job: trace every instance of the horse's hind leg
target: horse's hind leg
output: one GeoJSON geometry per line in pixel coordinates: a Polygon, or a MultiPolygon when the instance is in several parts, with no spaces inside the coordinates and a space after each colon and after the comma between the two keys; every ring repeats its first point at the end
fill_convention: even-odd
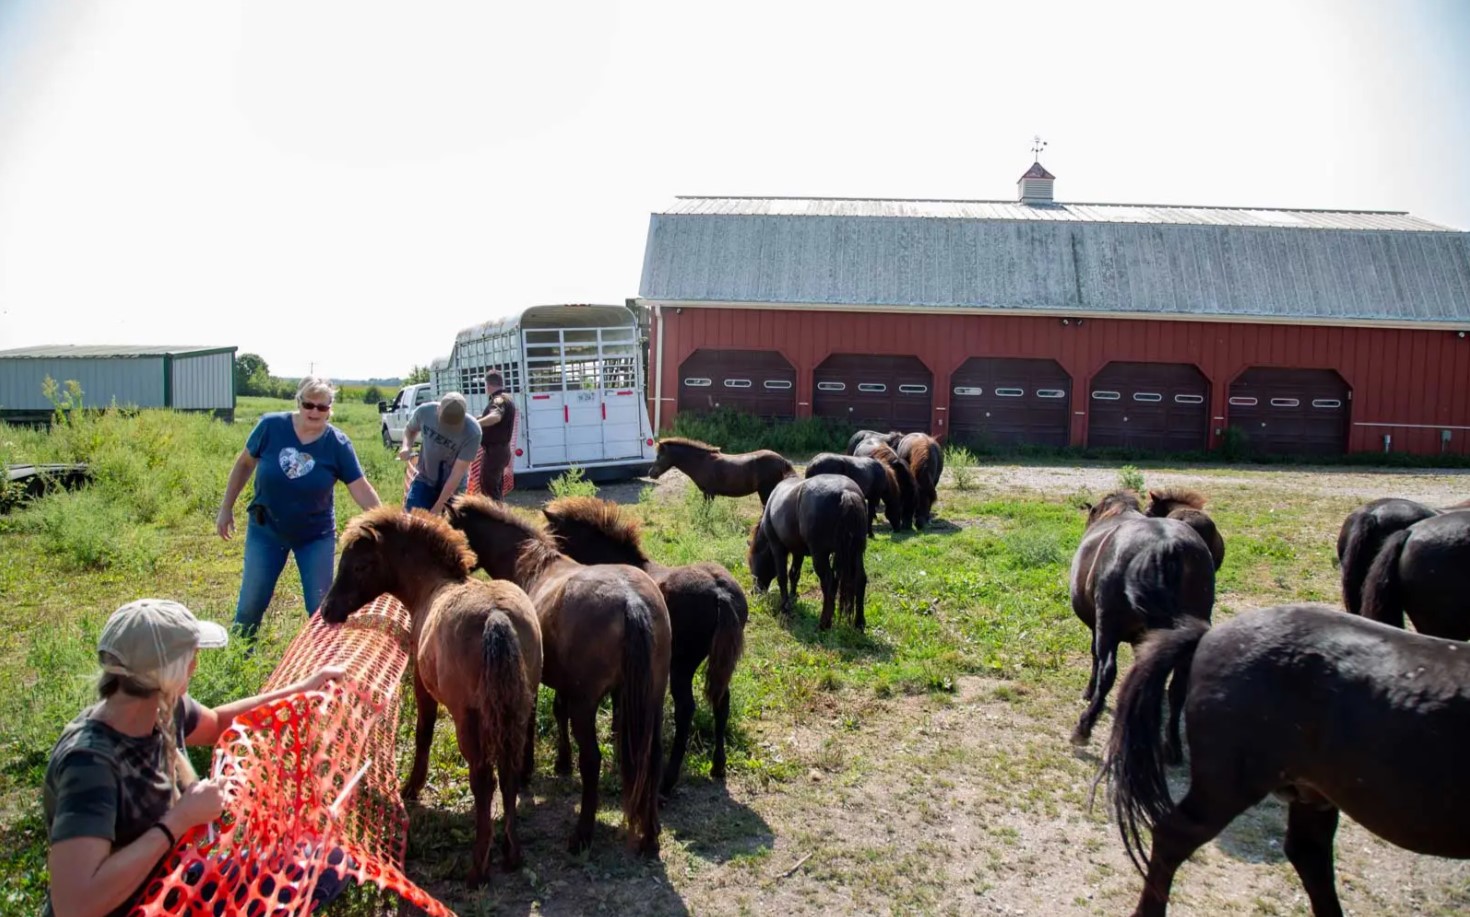
{"type": "Polygon", "coordinates": [[[1235,787],[1227,798],[1199,789],[1196,774],[1190,790],[1182,801],[1161,818],[1152,830],[1153,840],[1144,887],[1134,917],[1161,917],[1165,914],[1172,882],[1179,866],[1201,846],[1217,836],[1228,824],[1262,797],[1264,793],[1252,796],[1235,787]]]}
{"type": "Polygon", "coordinates": [[[1097,687],[1099,663],[1095,640],[1090,642],[1091,664],[1091,671],[1088,683],[1084,691],[1083,698],[1084,701],[1091,701],[1095,693],[1097,687]]]}
{"type": "Polygon", "coordinates": [[[1343,913],[1336,891],[1333,858],[1333,843],[1339,820],[1339,811],[1334,807],[1324,807],[1302,802],[1293,802],[1289,807],[1287,832],[1284,845],[1284,853],[1295,868],[1311,901],[1314,915],[1338,917],[1343,913]]]}
{"type": "Polygon", "coordinates": [[[837,592],[837,576],[831,565],[831,558],[824,550],[818,550],[812,556],[813,568],[819,579],[822,593],[822,610],[818,625],[819,630],[827,630],[832,626],[837,592]]]}
{"type": "Polygon", "coordinates": [[[715,728],[715,746],[711,762],[711,775],[713,779],[723,782],[725,778],[726,762],[726,753],[725,746],[730,707],[730,692],[727,684],[714,706],[715,728]]]}
{"type": "Polygon", "coordinates": [[[1168,688],[1169,718],[1163,750],[1166,763],[1173,765],[1183,764],[1183,746],[1180,726],[1188,689],[1188,672],[1177,670],[1171,676],[1168,688]]]}
{"type": "Polygon", "coordinates": [[[1107,696],[1116,680],[1116,657],[1120,638],[1103,624],[1103,619],[1100,611],[1094,651],[1099,661],[1098,682],[1097,689],[1077,725],[1071,741],[1078,746],[1088,744],[1093,727],[1103,711],[1107,696]]]}
{"type": "Polygon", "coordinates": [[[557,728],[557,753],[554,765],[554,772],[558,775],[567,776],[572,773],[571,749],[568,733],[568,712],[567,703],[562,691],[556,691],[553,702],[553,712],[557,728]]]}
{"type": "Polygon", "coordinates": [[[791,605],[794,605],[797,596],[799,592],[799,580],[805,555],[799,552],[792,552],[790,559],[790,571],[789,576],[791,595],[791,605]]]}
{"type": "MultiPolygon", "coordinates": [[[[508,750],[503,750],[497,757],[497,765],[500,776],[500,787],[503,811],[503,827],[501,841],[503,867],[508,870],[519,869],[523,862],[522,848],[519,839],[517,823],[517,802],[521,781],[519,769],[524,763],[511,760],[512,756],[508,750]]],[[[494,794],[487,794],[487,818],[489,815],[489,796],[494,794]]],[[[493,792],[493,776],[490,788],[493,792]]]]}
{"type": "Polygon", "coordinates": [[[474,800],[475,838],[468,880],[469,884],[476,885],[486,880],[490,865],[493,834],[492,805],[495,787],[492,757],[485,747],[485,732],[474,710],[462,710],[455,722],[459,747],[469,766],[471,787],[474,800]]]}
{"type": "Polygon", "coordinates": [[[569,842],[569,850],[574,854],[590,848],[598,803],[598,782],[601,770],[601,758],[596,735],[596,700],[580,699],[570,715],[572,729],[577,740],[582,790],[581,806],[576,826],[569,842]]]}
{"type": "Polygon", "coordinates": [[[415,666],[413,683],[417,712],[414,758],[409,777],[402,787],[400,795],[406,801],[417,800],[427,777],[429,751],[438,715],[438,703],[423,683],[415,666]]]}
{"type": "Polygon", "coordinates": [[[691,725],[696,705],[692,684],[698,662],[693,668],[681,660],[670,669],[670,692],[673,696],[675,720],[675,732],[668,765],[663,776],[659,792],[661,796],[666,798],[671,795],[679,778],[688,743],[691,725]]]}

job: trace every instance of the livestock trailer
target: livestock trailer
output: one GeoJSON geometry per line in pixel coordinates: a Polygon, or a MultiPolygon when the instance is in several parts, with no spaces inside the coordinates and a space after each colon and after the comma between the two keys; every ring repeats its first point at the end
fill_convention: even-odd
{"type": "Polygon", "coordinates": [[[14,422],[44,421],[55,408],[43,393],[44,380],[49,376],[60,386],[73,379],[82,390],[85,407],[167,408],[184,411],[204,411],[232,421],[236,402],[234,379],[235,347],[50,345],[0,351],[0,418],[14,422]]]}
{"type": "Polygon", "coordinates": [[[536,485],[576,465],[592,480],[609,480],[642,474],[654,459],[654,439],[645,396],[644,360],[637,316],[625,305],[541,305],[527,308],[506,318],[474,325],[459,332],[449,357],[434,360],[429,368],[436,397],[451,391],[463,393],[473,414],[480,414],[488,401],[483,378],[487,369],[499,369],[519,410],[512,443],[513,467],[518,483],[536,485]]]}

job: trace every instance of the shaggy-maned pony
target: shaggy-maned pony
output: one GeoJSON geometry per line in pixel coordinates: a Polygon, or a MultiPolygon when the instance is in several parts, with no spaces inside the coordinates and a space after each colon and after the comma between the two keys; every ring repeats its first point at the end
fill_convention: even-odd
{"type": "Polygon", "coordinates": [[[1447,511],[1470,508],[1470,501],[1439,510],[1414,501],[1400,498],[1385,498],[1372,501],[1352,511],[1346,518],[1340,530],[1336,552],[1341,571],[1343,603],[1348,612],[1358,614],[1362,612],[1363,586],[1369,570],[1388,538],[1418,522],[1447,511]]]}
{"type": "Polygon", "coordinates": [[[581,809],[568,848],[577,853],[591,844],[597,806],[601,759],[596,733],[596,715],[601,699],[612,693],[618,720],[615,736],[629,846],[648,856],[657,856],[660,826],[658,808],[663,697],[668,683],[671,638],[668,612],[660,589],[644,571],[625,565],[583,566],[559,551],[553,539],[500,504],[480,495],[463,495],[452,500],[448,510],[449,523],[464,532],[483,569],[493,577],[514,582],[527,592],[540,620],[544,649],[543,683],[556,691],[554,711],[558,726],[557,774],[571,773],[571,751],[567,733],[568,719],[577,741],[582,789],[581,809]]]}
{"type": "Polygon", "coordinates": [[[904,434],[897,431],[891,431],[886,434],[870,430],[859,430],[850,437],[846,450],[847,455],[856,455],[856,449],[865,439],[876,439],[895,449],[904,434]]]}
{"type": "Polygon", "coordinates": [[[796,473],[791,463],[778,453],[767,449],[725,456],[718,447],[690,439],[671,437],[657,441],[655,462],[648,472],[649,477],[657,479],[671,468],[677,468],[691,479],[708,500],[716,496],[740,497],[758,492],[763,505],[776,484],[785,477],[796,473]]]}
{"type": "Polygon", "coordinates": [[[1149,502],[1144,515],[1156,518],[1170,518],[1185,522],[1199,534],[1210,550],[1216,571],[1220,569],[1225,556],[1225,543],[1211,517],[1203,511],[1206,501],[1205,497],[1196,491],[1184,488],[1162,488],[1148,491],[1149,502]]]}
{"type": "Polygon", "coordinates": [[[864,608],[866,577],[863,561],[866,548],[867,507],[859,486],[847,476],[820,475],[809,479],[788,478],[778,485],[754,529],[749,546],[748,563],[757,588],[764,591],[775,578],[779,585],[783,612],[790,613],[794,603],[803,557],[810,555],[822,588],[823,606],[818,626],[822,631],[831,628],[835,607],[840,604],[842,613],[859,631],[865,628],[864,608]],[[787,566],[788,554],[790,558],[789,585],[787,566]]]}
{"type": "Polygon", "coordinates": [[[1419,633],[1457,640],[1470,640],[1470,511],[1453,511],[1431,516],[1387,537],[1363,582],[1361,616],[1402,629],[1406,613],[1419,633]]]}
{"type": "Polygon", "coordinates": [[[536,694],[542,671],[542,638],[538,620],[528,596],[512,582],[486,582],[469,576],[477,560],[462,535],[436,516],[384,506],[354,518],[343,536],[338,572],[321,606],[324,621],[338,623],[386,592],[401,601],[411,613],[417,728],[412,770],[401,794],[407,800],[416,799],[427,777],[428,755],[440,702],[448,709],[455,725],[459,748],[468,763],[475,806],[476,839],[468,879],[475,884],[487,877],[493,840],[492,803],[498,769],[503,809],[502,853],[507,870],[521,866],[522,850],[516,827],[516,801],[520,783],[529,777],[536,694]]]}
{"type": "Polygon", "coordinates": [[[667,603],[672,632],[670,683],[676,717],[673,745],[660,790],[665,797],[671,793],[679,777],[687,747],[695,706],[693,680],[698,667],[708,658],[705,676],[705,695],[714,713],[714,748],[711,760],[711,777],[722,782],[725,778],[727,729],[730,701],[729,686],[743,649],[748,610],[743,588],[724,567],[710,561],[669,568],[648,558],[642,549],[637,522],[622,517],[616,504],[590,497],[566,497],[553,501],[542,509],[548,521],[547,531],[557,539],[565,554],[583,564],[625,564],[643,569],[659,586],[667,603]]]}
{"type": "Polygon", "coordinates": [[[937,500],[937,489],[943,469],[943,450],[937,440],[923,433],[916,432],[905,435],[896,448],[897,455],[908,464],[913,473],[916,485],[916,504],[914,522],[917,528],[926,527],[931,517],[933,507],[937,500]]]}
{"type": "Polygon", "coordinates": [[[1273,792],[1289,802],[1283,851],[1298,873],[1316,915],[1342,915],[1335,888],[1333,844],[1340,811],[1388,842],[1421,854],[1470,859],[1470,792],[1466,791],[1465,761],[1470,758],[1470,653],[1464,644],[1406,632],[1324,607],[1290,606],[1246,612],[1212,629],[1195,619],[1150,637],[1122,685],[1103,771],[1111,780],[1113,808],[1125,846],[1137,866],[1145,853],[1141,825],[1153,831],[1144,887],[1135,915],[1164,915],[1176,868],[1241,814],[1273,792]],[[1188,674],[1187,727],[1190,775],[1188,793],[1176,805],[1171,799],[1159,737],[1164,683],[1170,672],[1188,674]]]}
{"type": "Polygon", "coordinates": [[[891,448],[882,440],[870,438],[859,443],[855,450],[855,457],[869,457],[878,460],[892,471],[898,484],[901,518],[896,530],[906,530],[913,527],[918,497],[918,488],[909,465],[891,448]]]}
{"type": "Polygon", "coordinates": [[[819,474],[839,474],[850,478],[861,486],[868,505],[868,537],[874,537],[874,525],[880,501],[883,503],[886,517],[892,530],[897,531],[902,521],[902,502],[896,475],[891,467],[874,458],[842,455],[831,453],[818,453],[806,467],[804,476],[809,478],[819,474]]]}
{"type": "MultiPolygon", "coordinates": [[[[1089,702],[1071,738],[1075,744],[1086,744],[1115,679],[1117,648],[1124,640],[1135,646],[1152,630],[1176,627],[1191,619],[1208,622],[1212,613],[1215,586],[1213,557],[1195,529],[1176,519],[1147,517],[1142,513],[1135,493],[1117,490],[1090,507],[1086,527],[1071,567],[1070,594],[1074,612],[1092,631],[1092,673],[1083,699],[1089,702]]],[[[1167,749],[1171,760],[1179,760],[1179,718],[1184,697],[1185,679],[1177,677],[1171,688],[1171,713],[1167,749]]]]}

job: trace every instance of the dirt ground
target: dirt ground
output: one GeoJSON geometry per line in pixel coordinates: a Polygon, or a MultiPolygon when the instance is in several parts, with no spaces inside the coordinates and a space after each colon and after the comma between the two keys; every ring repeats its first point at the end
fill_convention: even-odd
{"type": "MultiPolygon", "coordinates": [[[[1080,709],[1080,677],[1026,684],[966,677],[952,694],[879,699],[857,692],[834,693],[827,708],[800,721],[746,723],[765,755],[805,775],[779,782],[739,773],[725,787],[694,777],[666,807],[662,857],[657,863],[641,863],[621,851],[614,817],[601,820],[592,855],[571,859],[560,846],[573,820],[575,783],[541,777],[521,809],[529,868],[516,875],[497,875],[491,891],[470,895],[448,876],[426,884],[463,913],[636,914],[1117,914],[1130,912],[1143,882],[1124,854],[1102,790],[1088,806],[1111,718],[1104,718],[1089,748],[1072,749],[1065,740],[1080,709]]],[[[1179,870],[1171,914],[1309,914],[1305,893],[1281,850],[1285,808],[1270,799],[1241,818],[1179,870]]],[[[1344,817],[1337,839],[1337,883],[1347,914],[1470,914],[1470,862],[1418,856],[1381,841],[1344,817]]],[[[1147,472],[1149,486],[1260,487],[1365,499],[1393,494],[1442,505],[1470,496],[1467,473],[1209,469],[1147,472]]],[[[1116,485],[1118,469],[988,465],[981,468],[981,489],[1003,492],[1103,492],[1116,485]]],[[[633,503],[647,481],[602,488],[603,497],[633,503]]],[[[672,497],[689,482],[676,472],[657,483],[655,498],[672,497]]],[[[513,502],[539,506],[546,493],[520,490],[513,502]]],[[[1187,776],[1175,770],[1175,795],[1182,795],[1187,776]]]]}

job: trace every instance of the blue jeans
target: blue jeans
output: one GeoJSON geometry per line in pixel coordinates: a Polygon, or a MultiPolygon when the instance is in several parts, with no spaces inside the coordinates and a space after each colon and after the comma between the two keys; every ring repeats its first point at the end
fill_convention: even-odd
{"type": "MultiPolygon", "coordinates": [[[[443,482],[429,484],[423,477],[416,477],[410,486],[404,505],[405,511],[410,511],[416,508],[427,511],[431,510],[438,499],[443,487],[443,482]]],[[[466,489],[468,474],[465,479],[461,481],[457,493],[463,493],[466,489]]]]}
{"type": "Polygon", "coordinates": [[[260,524],[252,516],[247,528],[242,581],[235,617],[235,624],[246,638],[254,635],[270,602],[279,577],[285,565],[288,553],[294,554],[300,575],[305,603],[309,615],[315,614],[331,585],[334,565],[335,533],[298,545],[294,549],[271,528],[260,524]]]}

